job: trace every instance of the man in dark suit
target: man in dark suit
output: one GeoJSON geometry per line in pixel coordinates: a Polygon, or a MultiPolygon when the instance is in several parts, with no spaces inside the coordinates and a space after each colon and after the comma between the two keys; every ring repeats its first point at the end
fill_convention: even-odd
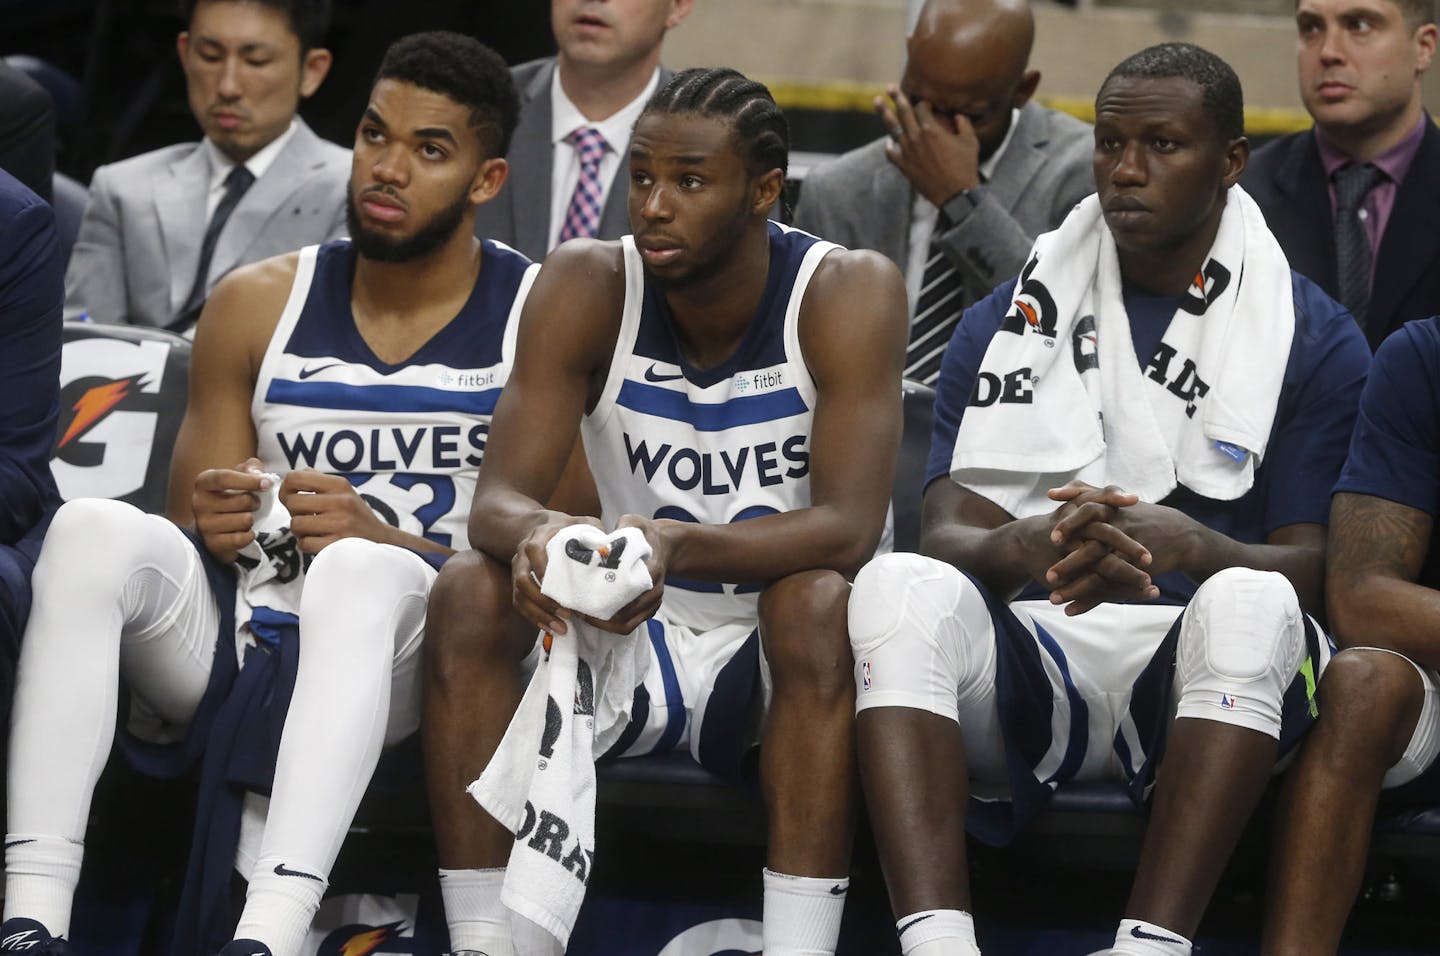
{"type": "Polygon", "coordinates": [[[1440,313],[1440,232],[1434,228],[1440,213],[1440,135],[1422,105],[1422,76],[1430,64],[1437,46],[1436,0],[1297,0],[1298,58],[1301,97],[1315,121],[1315,129],[1283,138],[1255,152],[1242,184],[1260,205],[1292,265],[1352,311],[1374,348],[1404,322],[1440,313]]]}
{"type": "Polygon", "coordinates": [[[965,307],[987,296],[998,283],[1019,273],[1037,235],[1057,227],[1078,201],[1094,190],[1091,127],[1030,101],[1041,75],[1027,66],[1035,27],[1027,0],[928,0],[907,43],[908,59],[900,86],[890,88],[890,103],[878,97],[875,104],[891,134],[817,167],[805,178],[795,216],[796,226],[846,246],[878,250],[891,258],[906,274],[913,320],[905,376],[933,384],[950,333],[965,307]]]}
{"type": "Polygon", "coordinates": [[[508,154],[510,175],[499,197],[482,207],[476,220],[477,235],[502,241],[538,262],[560,241],[581,236],[613,239],[630,232],[626,207],[629,131],[648,98],[671,75],[658,65],[664,34],[681,23],[696,0],[626,0],[622,3],[587,0],[551,0],[551,20],[559,54],[520,65],[512,71],[521,96],[521,117],[508,154]]]}
{"type": "Polygon", "coordinates": [[[0,170],[0,715],[8,710],[19,645],[31,605],[30,575],[38,556],[44,531],[60,500],[49,466],[49,451],[55,437],[58,413],[63,289],[63,262],[51,207],[7,172],[0,170]]]}

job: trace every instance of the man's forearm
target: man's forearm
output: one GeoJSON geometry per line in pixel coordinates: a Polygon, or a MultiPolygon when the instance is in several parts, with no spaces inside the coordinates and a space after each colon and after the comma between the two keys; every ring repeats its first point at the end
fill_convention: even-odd
{"type": "Polygon", "coordinates": [[[1344,647],[1361,646],[1380,647],[1396,651],[1427,668],[1440,669],[1440,591],[1396,577],[1374,574],[1350,579],[1345,584],[1335,583],[1337,593],[1331,603],[1334,610],[1334,627],[1338,642],[1344,647]]]}
{"type": "Polygon", "coordinates": [[[533,498],[514,491],[486,489],[477,491],[476,506],[472,510],[467,527],[470,546],[504,563],[509,563],[524,538],[541,525],[565,519],[567,515],[547,509],[533,498]]]}
{"type": "Polygon", "coordinates": [[[843,508],[819,506],[722,525],[674,521],[657,521],[656,528],[663,537],[667,558],[667,573],[686,578],[731,583],[766,583],[804,570],[829,569],[851,576],[872,556],[879,540],[883,520],[859,521],[843,508]]]}
{"type": "Polygon", "coordinates": [[[987,529],[950,522],[922,530],[920,552],[935,559],[951,564],[979,579],[991,592],[1005,600],[1010,600],[1034,580],[1025,542],[1030,534],[1036,533],[1031,524],[1038,519],[1022,519],[1011,521],[992,529],[987,529]]]}
{"type": "Polygon", "coordinates": [[[1197,524],[1197,539],[1188,559],[1179,569],[1198,583],[1227,568],[1237,567],[1279,572],[1287,578],[1295,589],[1302,608],[1313,614],[1324,614],[1323,587],[1325,554],[1323,545],[1306,543],[1269,543],[1249,544],[1236,541],[1221,533],[1197,524]]]}

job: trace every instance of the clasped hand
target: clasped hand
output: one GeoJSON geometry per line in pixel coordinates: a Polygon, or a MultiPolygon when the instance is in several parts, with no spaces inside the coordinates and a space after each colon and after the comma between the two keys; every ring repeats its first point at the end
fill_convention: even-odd
{"type": "Polygon", "coordinates": [[[1184,540],[1194,521],[1172,507],[1141,503],[1137,496],[1110,485],[1101,489],[1076,480],[1049,492],[1050,498],[1062,504],[1037,527],[1037,533],[1048,528],[1044,541],[1033,549],[1039,561],[1047,564],[1036,577],[1049,588],[1051,603],[1064,605],[1067,615],[1080,615],[1107,601],[1153,601],[1160,593],[1152,578],[1183,565],[1184,540]]]}
{"type": "Polygon", "coordinates": [[[650,589],[627,604],[608,620],[600,620],[563,607],[540,591],[548,561],[546,548],[552,538],[564,528],[583,523],[601,527],[597,518],[562,515],[539,525],[523,538],[512,559],[512,604],[517,613],[539,629],[558,636],[567,633],[567,622],[578,618],[604,631],[623,635],[633,631],[657,612],[662,601],[668,556],[665,538],[660,531],[660,522],[634,515],[626,515],[619,520],[617,528],[638,527],[653,550],[646,562],[653,583],[650,589]]]}

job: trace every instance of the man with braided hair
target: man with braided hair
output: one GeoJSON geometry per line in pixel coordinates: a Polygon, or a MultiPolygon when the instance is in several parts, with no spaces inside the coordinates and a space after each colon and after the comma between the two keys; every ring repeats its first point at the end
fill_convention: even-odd
{"type": "Polygon", "coordinates": [[[786,175],[787,123],[765,88],[730,69],[679,73],[653,98],[637,121],[629,153],[631,238],[565,243],[547,258],[523,313],[514,373],[498,406],[468,528],[473,549],[446,564],[430,606],[424,698],[429,785],[453,949],[491,954],[559,952],[556,941],[502,906],[501,889],[515,836],[472,803],[464,789],[491,760],[524,691],[519,669],[542,628],[564,642],[578,616],[541,594],[548,540],[581,519],[544,508],[579,434],[596,483],[605,528],[638,528],[654,552],[646,562],[655,586],[607,620],[584,620],[619,636],[638,631],[652,658],[629,724],[611,753],[630,756],[684,748],[714,772],[740,779],[755,768],[753,727],[759,720],[759,775],[769,814],[770,841],[765,875],[764,950],[769,956],[833,953],[845,894],[854,811],[852,703],[846,618],[847,578],[874,552],[882,535],[901,422],[899,382],[906,322],[903,282],[896,268],[878,253],[847,251],[766,220],[786,175]]]}

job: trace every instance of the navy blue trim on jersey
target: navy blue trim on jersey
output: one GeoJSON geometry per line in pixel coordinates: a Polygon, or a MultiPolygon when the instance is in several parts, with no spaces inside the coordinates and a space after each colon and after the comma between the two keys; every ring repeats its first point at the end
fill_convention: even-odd
{"type": "Polygon", "coordinates": [[[646,622],[648,635],[660,670],[666,699],[667,717],[666,727],[652,752],[665,753],[675,748],[684,733],[686,718],[686,708],[674,665],[664,638],[665,630],[662,622],[652,618],[646,622]]]}
{"type": "Polygon", "coordinates": [[[475,415],[492,415],[501,392],[499,388],[470,392],[406,385],[358,385],[330,382],[307,382],[276,378],[271,381],[264,399],[267,404],[351,411],[404,413],[408,412],[429,413],[457,412],[475,415]]]}
{"type": "Polygon", "coordinates": [[[650,695],[642,682],[636,687],[632,704],[630,720],[619,737],[606,753],[599,758],[600,761],[612,760],[623,756],[634,744],[648,722],[650,707],[650,695]]]}
{"type": "MultiPolygon", "coordinates": [[[[986,601],[996,639],[996,703],[1002,732],[1011,801],[970,799],[966,829],[978,840],[992,846],[1007,846],[1044,807],[1056,789],[1074,776],[1083,763],[1088,745],[1088,710],[1075,691],[1056,640],[1037,624],[1038,643],[1011,608],[971,575],[967,575],[986,601]],[[1054,690],[1041,656],[1041,645],[1061,668],[1071,712],[1066,751],[1059,768],[1042,781],[1033,772],[1052,747],[1054,690]]],[[[1174,666],[1183,616],[1181,611],[1132,687],[1128,714],[1144,752],[1134,753],[1119,731],[1111,743],[1127,778],[1120,781],[1137,807],[1143,807],[1164,753],[1167,736],[1174,717],[1174,666]]],[[[1277,760],[1290,753],[1316,719],[1313,676],[1321,673],[1329,639],[1304,615],[1305,662],[1285,690],[1277,760]]]]}
{"type": "MultiPolygon", "coordinates": [[[[160,779],[174,779],[189,770],[204,750],[215,718],[230,691],[239,668],[235,652],[236,628],[234,613],[237,585],[236,571],[233,566],[221,563],[210,554],[197,534],[189,529],[180,528],[197,552],[212,595],[217,603],[218,617],[214,657],[206,688],[187,729],[185,739],[171,744],[158,744],[135,737],[126,729],[127,721],[123,712],[115,746],[133,768],[144,775],[160,779]]],[[[122,696],[128,698],[122,681],[122,696]]]]}
{"type": "Polygon", "coordinates": [[[627,380],[622,385],[616,399],[617,404],[641,413],[685,423],[702,432],[713,432],[780,420],[805,413],[809,409],[797,389],[793,387],[766,394],[736,397],[721,403],[694,403],[682,392],[627,380]]]}
{"type": "Polygon", "coordinates": [[[517,252],[488,240],[482,242],[481,269],[469,297],[452,321],[446,324],[412,355],[400,363],[387,363],[377,357],[356,327],[350,298],[357,254],[349,240],[335,240],[318,248],[310,289],[299,318],[284,348],[288,353],[308,358],[331,358],[387,373],[412,365],[438,364],[458,368],[486,368],[501,363],[505,327],[514,299],[531,260],[517,252]]]}
{"type": "Polygon", "coordinates": [[[701,388],[707,388],[743,370],[765,368],[786,362],[783,315],[788,305],[789,295],[806,253],[820,239],[800,231],[787,231],[772,221],[768,225],[770,255],[764,294],[740,344],[729,358],[713,368],[699,369],[685,358],[662,287],[646,277],[639,325],[632,354],[656,361],[678,366],[687,381],[701,388]]]}
{"type": "Polygon", "coordinates": [[[750,783],[755,769],[754,762],[748,759],[758,746],[750,732],[760,689],[760,631],[754,630],[716,674],[701,726],[692,730],[698,737],[694,750],[697,760],[709,771],[731,782],[750,783]]]}

